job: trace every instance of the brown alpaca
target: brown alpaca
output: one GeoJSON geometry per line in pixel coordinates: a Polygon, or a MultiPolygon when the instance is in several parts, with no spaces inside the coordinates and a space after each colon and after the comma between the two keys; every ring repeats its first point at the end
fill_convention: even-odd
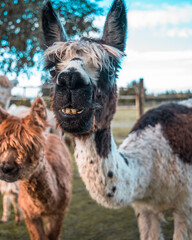
{"type": "Polygon", "coordinates": [[[72,173],[72,166],[69,152],[61,140],[57,136],[50,134],[45,135],[44,131],[47,124],[46,122],[47,116],[45,103],[39,96],[32,105],[30,114],[23,118],[19,118],[9,114],[0,108],[0,179],[9,182],[20,180],[20,189],[19,202],[23,212],[24,217],[31,239],[36,240],[46,240],[50,239],[55,240],[59,239],[63,220],[65,214],[71,197],[72,173]]]}

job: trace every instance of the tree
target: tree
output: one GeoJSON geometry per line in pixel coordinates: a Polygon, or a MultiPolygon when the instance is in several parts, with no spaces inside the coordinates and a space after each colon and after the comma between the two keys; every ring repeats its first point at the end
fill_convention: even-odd
{"type": "MultiPolygon", "coordinates": [[[[28,73],[31,66],[32,68],[42,56],[43,38],[41,27],[41,10],[42,0],[1,0],[0,5],[0,34],[1,38],[0,43],[0,71],[4,74],[15,71],[16,75],[22,72],[28,73]]],[[[100,14],[102,10],[97,3],[90,0],[53,0],[53,7],[58,10],[60,16],[65,26],[68,36],[73,36],[76,34],[80,34],[84,32],[87,36],[92,31],[98,32],[97,28],[93,26],[94,15],[100,14]]]]}
{"type": "Polygon", "coordinates": [[[136,93],[136,90],[139,86],[139,82],[138,82],[135,80],[134,80],[129,84],[128,84],[126,88],[121,87],[119,90],[119,95],[134,95],[135,97],[136,93]]]}

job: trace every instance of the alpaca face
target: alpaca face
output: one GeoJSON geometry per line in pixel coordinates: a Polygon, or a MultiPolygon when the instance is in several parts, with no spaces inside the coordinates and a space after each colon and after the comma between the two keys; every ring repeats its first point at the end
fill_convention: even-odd
{"type": "Polygon", "coordinates": [[[55,92],[53,104],[54,111],[58,122],[64,130],[73,134],[86,134],[106,127],[110,122],[115,111],[117,98],[116,87],[116,77],[120,59],[124,54],[123,54],[126,31],[126,16],[124,4],[121,0],[116,0],[113,5],[108,15],[105,25],[102,39],[98,40],[94,39],[82,38],[78,41],[67,41],[67,37],[55,12],[49,1],[44,5],[42,18],[43,22],[43,28],[46,44],[49,46],[45,52],[46,68],[49,69],[52,76],[52,79],[55,83],[55,92]]]}
{"type": "Polygon", "coordinates": [[[46,116],[44,107],[44,103],[39,97],[34,103],[32,107],[30,115],[29,115],[24,118],[20,118],[10,115],[0,108],[0,179],[10,182],[17,181],[15,180],[29,178],[32,174],[42,167],[44,158],[44,144],[43,131],[46,124],[46,116]]]}

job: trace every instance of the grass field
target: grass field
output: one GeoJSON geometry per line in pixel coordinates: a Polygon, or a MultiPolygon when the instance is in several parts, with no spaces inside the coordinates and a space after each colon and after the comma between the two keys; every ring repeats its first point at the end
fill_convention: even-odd
{"type": "MultiPolygon", "coordinates": [[[[63,225],[61,239],[70,240],[139,240],[139,236],[136,218],[131,207],[124,208],[117,210],[106,209],[100,206],[90,198],[79,176],[76,165],[74,162],[73,193],[72,200],[63,225]]],[[[117,143],[120,144],[123,138],[125,138],[134,123],[136,119],[136,109],[128,109],[120,108],[116,114],[113,123],[113,132],[117,143]]],[[[15,225],[13,210],[9,222],[0,225],[0,240],[27,240],[29,237],[24,222],[19,225],[15,225]]],[[[173,222],[172,217],[168,214],[166,217],[167,223],[163,223],[163,230],[166,240],[171,240],[173,232],[173,222]]],[[[0,210],[2,214],[2,199],[0,202],[0,210]]]]}

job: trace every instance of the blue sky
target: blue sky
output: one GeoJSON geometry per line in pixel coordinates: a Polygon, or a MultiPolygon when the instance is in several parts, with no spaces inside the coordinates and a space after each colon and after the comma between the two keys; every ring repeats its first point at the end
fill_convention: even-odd
{"type": "MultiPolygon", "coordinates": [[[[128,10],[128,34],[126,52],[127,56],[124,58],[118,82],[118,86],[125,86],[133,80],[137,80],[142,77],[144,78],[146,87],[149,92],[154,92],[156,93],[168,90],[178,90],[176,91],[191,89],[192,91],[192,1],[182,1],[176,0],[160,1],[156,0],[130,1],[126,0],[125,2],[128,10]]],[[[100,19],[95,21],[97,26],[102,27],[104,21],[104,17],[100,17],[100,19]]],[[[108,0],[101,3],[109,7],[112,2],[108,0]]]]}
{"type": "MultiPolygon", "coordinates": [[[[137,80],[142,77],[145,82],[145,86],[149,92],[159,93],[168,90],[184,91],[188,89],[192,90],[192,1],[168,0],[169,1],[147,0],[140,1],[134,0],[125,0],[128,12],[128,34],[126,52],[127,56],[122,60],[122,69],[119,76],[118,82],[118,86],[125,86],[133,80],[137,80]]],[[[20,78],[20,85],[31,85],[31,82],[36,85],[40,84],[40,72],[36,76],[32,76],[32,80],[28,81],[20,78]]],[[[95,18],[95,25],[99,27],[102,30],[105,20],[105,16],[99,16],[95,18]]],[[[99,2],[101,5],[107,12],[111,5],[112,1],[108,0],[99,2]]]]}

